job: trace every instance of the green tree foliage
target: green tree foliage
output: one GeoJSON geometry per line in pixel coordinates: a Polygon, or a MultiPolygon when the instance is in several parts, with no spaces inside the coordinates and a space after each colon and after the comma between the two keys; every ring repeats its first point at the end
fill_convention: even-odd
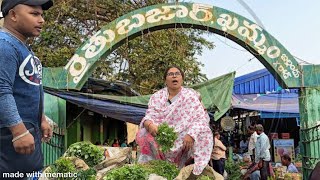
{"type": "MultiPolygon", "coordinates": [[[[142,94],[148,94],[163,87],[164,83],[163,74],[166,67],[173,64],[180,66],[185,71],[186,77],[185,82],[187,85],[207,80],[206,76],[200,72],[200,67],[204,65],[196,59],[195,55],[201,55],[203,48],[213,49],[214,44],[201,37],[204,32],[190,29],[172,29],[168,30],[162,30],[146,34],[126,42],[109,56],[100,60],[100,64],[92,76],[97,77],[104,77],[108,80],[112,81],[119,80],[131,83],[133,88],[137,90],[142,94]]],[[[150,5],[169,2],[166,0],[89,0],[54,0],[55,4],[52,8],[45,12],[46,23],[41,36],[32,42],[34,51],[42,61],[45,67],[57,67],[66,65],[68,60],[72,57],[76,50],[85,40],[111,21],[133,10],[150,5]]]]}

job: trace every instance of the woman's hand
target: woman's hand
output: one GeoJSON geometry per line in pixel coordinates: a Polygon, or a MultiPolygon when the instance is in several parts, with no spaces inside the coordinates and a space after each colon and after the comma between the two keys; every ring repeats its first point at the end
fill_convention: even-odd
{"type": "Polygon", "coordinates": [[[147,131],[148,129],[148,131],[151,135],[155,137],[157,135],[158,131],[158,126],[152,123],[152,124],[149,125],[147,131]]]}
{"type": "Polygon", "coordinates": [[[183,145],[183,150],[187,151],[191,149],[192,148],[194,144],[194,140],[190,135],[186,134],[185,138],[184,136],[183,145]]]}
{"type": "Polygon", "coordinates": [[[156,136],[158,131],[158,126],[154,124],[153,123],[151,120],[147,120],[144,122],[144,126],[146,129],[152,136],[156,136]]]}

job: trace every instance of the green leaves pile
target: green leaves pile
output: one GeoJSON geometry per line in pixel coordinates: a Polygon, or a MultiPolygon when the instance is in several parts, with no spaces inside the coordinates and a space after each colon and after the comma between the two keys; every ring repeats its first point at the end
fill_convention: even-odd
{"type": "MultiPolygon", "coordinates": [[[[55,163],[50,166],[50,170],[47,172],[54,173],[77,173],[77,177],[73,179],[75,180],[95,180],[96,178],[96,170],[92,168],[85,170],[78,170],[75,166],[70,158],[66,157],[62,157],[55,161],[55,163]]],[[[71,177],[59,177],[56,179],[60,180],[71,179],[71,177]]]]}
{"type": "Polygon", "coordinates": [[[197,180],[212,180],[213,178],[205,175],[201,175],[198,179],[197,177],[197,180]]]}
{"type": "Polygon", "coordinates": [[[242,179],[241,175],[242,176],[240,168],[241,164],[237,162],[235,162],[232,160],[230,160],[228,159],[225,164],[225,169],[228,174],[228,179],[236,180],[240,180],[242,179]]]}
{"type": "Polygon", "coordinates": [[[174,128],[172,128],[166,123],[164,123],[158,126],[158,133],[155,139],[160,146],[161,151],[163,152],[167,152],[173,147],[174,143],[178,136],[176,132],[175,133],[174,128]]]}
{"type": "Polygon", "coordinates": [[[84,170],[82,170],[78,171],[77,175],[77,179],[82,180],[96,180],[96,175],[97,173],[95,169],[91,168],[90,169],[84,170]]]}
{"type": "Polygon", "coordinates": [[[179,171],[175,165],[169,162],[160,160],[154,160],[144,164],[127,165],[117,169],[115,169],[107,173],[107,175],[102,179],[107,180],[142,180],[147,179],[150,174],[155,174],[163,177],[169,180],[172,180],[178,175],[179,171]]]}
{"type": "Polygon", "coordinates": [[[85,141],[83,142],[78,142],[71,145],[65,153],[65,156],[70,157],[74,156],[79,158],[83,160],[89,167],[92,167],[96,165],[102,161],[103,159],[103,150],[98,147],[94,145],[90,142],[85,142],[85,141]]]}
{"type": "Polygon", "coordinates": [[[50,173],[75,173],[77,171],[74,165],[71,160],[64,157],[57,159],[54,164],[50,166],[51,170],[50,168],[50,173]]]}
{"type": "Polygon", "coordinates": [[[150,173],[148,174],[156,174],[160,176],[164,177],[169,180],[171,180],[178,176],[179,172],[179,171],[175,165],[169,162],[160,160],[154,160],[152,161],[147,162],[149,163],[143,164],[143,165],[145,169],[150,173]]]}
{"type": "Polygon", "coordinates": [[[120,168],[116,169],[115,169],[108,173],[103,179],[106,180],[126,180],[130,179],[131,180],[143,180],[147,179],[148,175],[147,171],[140,165],[133,165],[131,166],[127,165],[120,168]]]}

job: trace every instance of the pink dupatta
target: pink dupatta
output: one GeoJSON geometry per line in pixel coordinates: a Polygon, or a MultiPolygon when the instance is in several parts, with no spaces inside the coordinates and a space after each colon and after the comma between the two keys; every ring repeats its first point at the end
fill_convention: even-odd
{"type": "Polygon", "coordinates": [[[140,154],[138,162],[146,162],[155,159],[165,159],[177,164],[181,169],[185,163],[189,158],[193,157],[195,162],[193,172],[195,175],[199,175],[207,165],[210,159],[213,145],[213,137],[211,129],[209,127],[209,118],[207,114],[204,110],[203,106],[199,100],[199,95],[194,89],[182,88],[175,101],[171,104],[167,106],[168,96],[167,88],[163,88],[151,96],[145,116],[140,125],[140,129],[137,134],[136,140],[140,148],[140,154]],[[155,138],[142,127],[145,120],[151,120],[154,124],[158,125],[162,123],[167,122],[169,126],[173,127],[178,134],[178,139],[175,141],[174,146],[170,151],[164,154],[160,152],[157,144],[154,139],[155,138]],[[182,148],[183,146],[183,140],[186,134],[188,134],[195,140],[193,148],[188,152],[183,152],[182,148]]]}

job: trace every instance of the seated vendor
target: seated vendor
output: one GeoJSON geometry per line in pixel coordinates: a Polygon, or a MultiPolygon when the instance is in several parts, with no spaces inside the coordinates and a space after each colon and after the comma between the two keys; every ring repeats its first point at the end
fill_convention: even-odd
{"type": "Polygon", "coordinates": [[[245,174],[244,174],[242,179],[246,180],[250,179],[251,180],[260,180],[260,173],[259,168],[257,163],[254,163],[250,165],[247,170],[245,174]]]}
{"type": "Polygon", "coordinates": [[[290,173],[298,173],[298,169],[296,167],[291,161],[291,159],[289,155],[288,154],[284,154],[281,158],[281,161],[282,165],[287,167],[287,172],[290,173]]]}

